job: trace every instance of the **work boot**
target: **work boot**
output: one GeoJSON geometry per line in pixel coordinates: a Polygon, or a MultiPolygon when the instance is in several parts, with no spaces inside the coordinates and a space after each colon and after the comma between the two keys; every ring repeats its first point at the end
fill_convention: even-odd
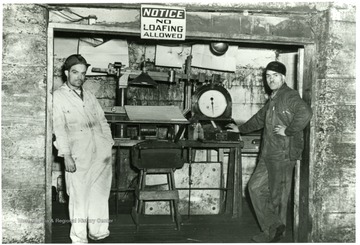
{"type": "Polygon", "coordinates": [[[252,239],[254,242],[261,243],[267,243],[271,241],[271,239],[269,235],[270,234],[264,233],[266,232],[262,232],[252,237],[252,239]]]}
{"type": "Polygon", "coordinates": [[[274,243],[277,242],[282,239],[284,235],[285,229],[286,228],[284,224],[279,224],[281,225],[276,224],[272,224],[274,225],[270,226],[269,231],[270,242],[274,243]]]}

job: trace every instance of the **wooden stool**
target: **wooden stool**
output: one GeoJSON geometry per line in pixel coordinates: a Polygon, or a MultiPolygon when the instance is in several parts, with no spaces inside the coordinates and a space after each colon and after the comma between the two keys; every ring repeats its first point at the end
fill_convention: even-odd
{"type": "Polygon", "coordinates": [[[180,231],[181,217],[179,210],[179,193],[175,186],[174,172],[176,168],[181,168],[184,164],[185,161],[183,155],[183,147],[173,142],[166,141],[148,140],[135,145],[132,149],[131,157],[131,161],[134,166],[140,170],[139,181],[135,193],[136,198],[135,205],[132,210],[132,216],[138,231],[140,226],[139,217],[144,206],[144,201],[170,201],[170,215],[172,216],[172,220],[176,223],[177,230],[180,231]],[[147,174],[167,174],[167,180],[168,190],[146,190],[146,178],[147,174]]]}
{"type": "Polygon", "coordinates": [[[139,228],[139,216],[141,213],[143,207],[144,201],[170,201],[170,212],[172,219],[176,224],[177,230],[180,230],[181,218],[178,207],[179,203],[179,197],[178,190],[176,190],[175,185],[174,173],[174,169],[164,168],[159,169],[144,169],[140,170],[139,187],[135,191],[136,198],[135,205],[132,210],[132,216],[135,222],[138,231],[139,228]],[[146,174],[166,174],[167,178],[168,190],[146,190],[146,174]]]}

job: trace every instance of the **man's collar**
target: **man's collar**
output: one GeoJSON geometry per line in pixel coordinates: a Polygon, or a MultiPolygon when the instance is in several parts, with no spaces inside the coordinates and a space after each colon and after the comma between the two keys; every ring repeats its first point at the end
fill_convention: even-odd
{"type": "Polygon", "coordinates": [[[286,88],[284,87],[287,87],[287,85],[285,81],[282,86],[277,90],[270,95],[270,98],[273,99],[286,88]]]}
{"type": "Polygon", "coordinates": [[[83,92],[83,88],[81,85],[79,89],[71,89],[68,84],[67,82],[64,82],[63,86],[66,86],[66,89],[67,87],[70,91],[75,90],[80,90],[81,92],[82,94],[83,92]]]}

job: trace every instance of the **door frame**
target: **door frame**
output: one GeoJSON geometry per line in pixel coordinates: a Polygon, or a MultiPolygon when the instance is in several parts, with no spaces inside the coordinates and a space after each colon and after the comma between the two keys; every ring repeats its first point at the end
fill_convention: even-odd
{"type": "MultiPolygon", "coordinates": [[[[53,160],[52,156],[53,124],[52,120],[53,96],[54,54],[54,35],[55,31],[64,31],[84,33],[109,34],[115,35],[140,36],[140,30],[135,31],[128,28],[116,27],[72,24],[64,23],[49,23],[47,31],[47,71],[46,110],[47,114],[46,119],[46,147],[45,151],[46,155],[45,176],[46,187],[45,188],[45,221],[52,221],[52,168],[53,160]]],[[[298,169],[298,173],[294,178],[298,178],[299,188],[295,188],[295,195],[300,196],[299,200],[298,209],[295,214],[294,220],[298,220],[298,226],[294,228],[294,242],[306,242],[311,240],[310,235],[311,235],[309,227],[310,221],[309,205],[310,183],[309,179],[310,169],[314,160],[314,119],[311,119],[310,126],[305,129],[305,148],[303,154],[303,158],[298,169]]],[[[315,75],[316,68],[315,65],[315,43],[307,41],[303,43],[299,42],[299,38],[292,41],[288,38],[285,42],[279,41],[278,37],[270,37],[265,40],[259,40],[232,38],[226,38],[227,41],[239,42],[255,44],[260,44],[295,45],[304,47],[303,78],[303,99],[311,106],[314,97],[315,75]]],[[[52,239],[52,226],[51,222],[45,222],[45,243],[51,243],[52,239]]],[[[218,38],[208,37],[201,33],[196,36],[186,36],[187,39],[200,40],[218,40],[218,38]]]]}

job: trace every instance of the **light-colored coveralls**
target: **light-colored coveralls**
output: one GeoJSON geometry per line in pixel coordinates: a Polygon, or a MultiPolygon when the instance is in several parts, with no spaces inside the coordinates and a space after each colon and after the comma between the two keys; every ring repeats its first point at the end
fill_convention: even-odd
{"type": "Polygon", "coordinates": [[[284,83],[274,96],[273,94],[263,108],[245,123],[239,127],[241,133],[247,133],[258,130],[263,128],[262,142],[260,152],[259,161],[255,170],[248,183],[251,200],[261,228],[265,233],[269,232],[270,225],[276,227],[282,224],[286,224],[287,205],[291,187],[293,172],[296,161],[300,159],[304,145],[303,136],[303,130],[309,122],[312,116],[312,110],[301,98],[298,92],[290,88],[284,83]],[[273,132],[275,125],[287,126],[285,132],[286,136],[278,135],[273,132]]]}
{"type": "Polygon", "coordinates": [[[65,177],[67,192],[69,196],[69,213],[71,224],[70,237],[73,243],[87,243],[87,227],[89,230],[89,237],[95,240],[102,239],[109,235],[109,218],[108,201],[111,187],[112,175],[111,149],[113,144],[110,128],[107,122],[102,109],[95,96],[90,92],[83,89],[83,100],[72,90],[64,83],[61,87],[54,92],[53,103],[53,122],[56,139],[55,145],[58,150],[58,155],[63,156],[70,153],[76,164],[76,171],[72,173],[66,172],[65,177]]]}

